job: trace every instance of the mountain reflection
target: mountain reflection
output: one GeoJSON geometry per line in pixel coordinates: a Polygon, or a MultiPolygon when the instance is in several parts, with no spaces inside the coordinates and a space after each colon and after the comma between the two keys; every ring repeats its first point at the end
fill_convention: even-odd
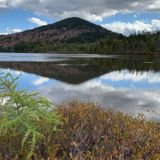
{"type": "Polygon", "coordinates": [[[160,68],[159,58],[155,57],[149,58],[144,56],[134,57],[127,57],[124,56],[122,57],[99,58],[94,58],[90,59],[89,57],[83,58],[72,58],[69,60],[65,60],[58,62],[11,62],[0,62],[0,67],[5,69],[7,68],[34,74],[45,77],[59,80],[67,83],[74,84],[79,84],[86,81],[114,71],[118,71],[125,70],[125,69],[131,72],[140,71],[138,72],[146,71],[150,71],[159,72],[160,68]]]}

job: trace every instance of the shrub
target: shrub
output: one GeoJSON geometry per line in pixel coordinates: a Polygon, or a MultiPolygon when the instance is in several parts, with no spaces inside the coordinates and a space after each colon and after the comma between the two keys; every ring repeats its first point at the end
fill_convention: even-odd
{"type": "Polygon", "coordinates": [[[12,77],[12,75],[8,73],[7,75],[1,74],[0,81],[0,101],[1,99],[0,108],[0,153],[1,158],[6,160],[9,159],[27,159],[36,158],[40,157],[44,159],[48,157],[50,147],[51,139],[53,138],[58,126],[60,123],[60,117],[56,113],[52,112],[53,106],[48,100],[43,97],[39,97],[36,93],[29,94],[27,91],[23,90],[16,91],[17,83],[17,78],[12,77]]]}
{"type": "Polygon", "coordinates": [[[71,159],[81,159],[88,160],[86,159],[100,160],[98,159],[118,160],[122,159],[127,160],[135,159],[141,160],[145,159],[147,160],[151,159],[155,160],[160,158],[160,123],[156,122],[148,121],[144,119],[140,116],[136,118],[131,117],[119,112],[115,112],[111,110],[106,110],[97,105],[82,103],[73,102],[62,106],[56,109],[58,113],[62,115],[64,122],[61,127],[61,131],[56,138],[55,142],[58,146],[57,155],[58,158],[71,159]]]}

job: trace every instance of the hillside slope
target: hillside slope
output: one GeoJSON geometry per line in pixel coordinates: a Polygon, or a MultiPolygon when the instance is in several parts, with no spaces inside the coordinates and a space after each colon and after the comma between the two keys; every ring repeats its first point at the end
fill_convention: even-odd
{"type": "MultiPolygon", "coordinates": [[[[72,43],[76,44],[85,43],[91,43],[97,41],[97,40],[107,38],[121,36],[118,34],[110,31],[100,26],[94,24],[82,19],[75,17],[71,18],[65,19],[55,23],[29,30],[19,33],[7,35],[0,36],[0,51],[24,51],[28,49],[29,52],[31,48],[45,48],[51,45],[66,43],[72,43]]],[[[48,51],[50,50],[48,49],[44,49],[48,51]]]]}

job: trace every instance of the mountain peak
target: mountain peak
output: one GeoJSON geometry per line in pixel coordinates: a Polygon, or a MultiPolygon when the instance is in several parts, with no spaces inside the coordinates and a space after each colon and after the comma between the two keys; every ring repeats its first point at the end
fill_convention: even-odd
{"type": "Polygon", "coordinates": [[[73,23],[74,22],[81,22],[84,23],[85,22],[92,23],[88,21],[79,17],[68,17],[70,18],[63,19],[57,22],[58,23],[66,21],[69,22],[73,23]]]}
{"type": "Polygon", "coordinates": [[[67,18],[59,21],[55,23],[50,25],[50,26],[55,27],[59,29],[65,28],[70,29],[82,29],[80,30],[85,29],[103,29],[104,31],[104,28],[95,24],[92,23],[88,21],[78,17],[70,17],[72,18],[67,18]]]}
{"type": "Polygon", "coordinates": [[[76,20],[74,21],[78,20],[87,21],[79,17],[70,17],[68,18],[63,19],[60,21],[65,20],[76,20]]]}
{"type": "Polygon", "coordinates": [[[23,48],[22,46],[27,46],[25,45],[33,46],[37,45],[38,46],[44,45],[46,46],[50,45],[51,46],[56,44],[77,43],[81,44],[94,42],[100,39],[117,37],[119,34],[113,32],[106,29],[101,26],[92,23],[86,20],[82,19],[78,17],[72,17],[70,18],[64,19],[52,24],[47,25],[43,26],[30,30],[19,33],[14,34],[1,37],[0,38],[0,47],[3,48],[9,47],[14,49],[17,48],[19,49],[20,47],[23,48]]]}

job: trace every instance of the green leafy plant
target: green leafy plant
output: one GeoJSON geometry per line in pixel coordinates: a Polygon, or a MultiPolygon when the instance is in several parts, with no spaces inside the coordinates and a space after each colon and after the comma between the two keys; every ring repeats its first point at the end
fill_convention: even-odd
{"type": "Polygon", "coordinates": [[[43,97],[39,97],[37,93],[29,93],[25,90],[21,90],[17,91],[16,89],[17,85],[17,79],[19,78],[15,78],[9,73],[7,74],[1,74],[0,79],[0,140],[0,151],[2,159],[6,159],[10,157],[10,159],[29,159],[33,157],[38,157],[39,154],[42,157],[47,157],[48,151],[47,151],[49,144],[55,133],[60,122],[60,117],[55,114],[57,113],[51,112],[54,106],[47,99],[43,97]]]}

